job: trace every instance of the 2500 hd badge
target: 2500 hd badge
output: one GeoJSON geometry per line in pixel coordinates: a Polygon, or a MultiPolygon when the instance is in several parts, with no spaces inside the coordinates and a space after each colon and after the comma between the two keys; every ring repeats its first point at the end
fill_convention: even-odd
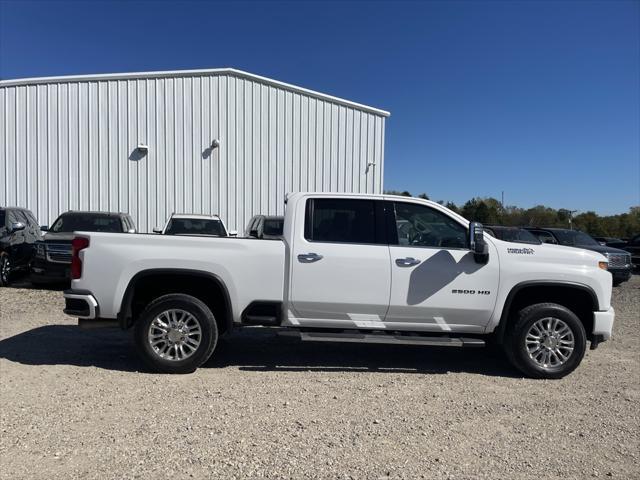
{"type": "Polygon", "coordinates": [[[452,292],[454,294],[469,294],[474,295],[472,294],[485,295],[490,295],[490,291],[488,290],[471,290],[453,289],[452,292]]]}

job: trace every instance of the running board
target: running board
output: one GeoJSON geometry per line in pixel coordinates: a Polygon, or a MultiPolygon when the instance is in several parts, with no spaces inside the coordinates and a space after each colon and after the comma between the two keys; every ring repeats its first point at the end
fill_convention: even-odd
{"type": "Polygon", "coordinates": [[[300,332],[292,330],[278,331],[279,335],[298,337],[301,341],[322,342],[338,342],[357,343],[380,344],[416,345],[439,346],[464,347],[482,347],[486,345],[483,339],[459,337],[429,336],[405,335],[375,334],[369,334],[354,332],[343,333],[321,332],[300,332]]]}

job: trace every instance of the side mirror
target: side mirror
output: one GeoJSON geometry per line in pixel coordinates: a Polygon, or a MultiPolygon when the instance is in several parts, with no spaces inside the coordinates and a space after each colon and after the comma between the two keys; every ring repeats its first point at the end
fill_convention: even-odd
{"type": "Polygon", "coordinates": [[[469,248],[474,254],[474,258],[477,263],[486,264],[489,258],[488,246],[484,239],[484,232],[482,224],[478,222],[470,222],[469,229],[469,248]]]}
{"type": "Polygon", "coordinates": [[[10,229],[11,233],[16,233],[14,232],[20,231],[25,229],[25,224],[21,222],[15,222],[11,224],[11,228],[10,229]]]}
{"type": "Polygon", "coordinates": [[[237,230],[231,230],[228,232],[228,236],[232,237],[236,237],[238,234],[237,230]]]}
{"type": "Polygon", "coordinates": [[[258,238],[258,230],[256,229],[251,229],[249,233],[249,237],[253,237],[258,238]]]}
{"type": "Polygon", "coordinates": [[[131,234],[135,234],[136,232],[136,230],[134,229],[131,229],[127,230],[127,233],[131,234]]]}
{"type": "Polygon", "coordinates": [[[43,232],[45,232],[49,231],[49,227],[45,225],[46,226],[40,226],[40,230],[43,232]]]}
{"type": "Polygon", "coordinates": [[[159,227],[154,227],[153,229],[153,233],[160,234],[164,233],[163,232],[163,229],[159,227]]]}

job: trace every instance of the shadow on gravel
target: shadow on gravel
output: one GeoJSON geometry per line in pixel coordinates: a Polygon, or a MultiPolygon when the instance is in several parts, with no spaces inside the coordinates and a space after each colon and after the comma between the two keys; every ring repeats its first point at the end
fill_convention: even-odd
{"type": "MultiPolygon", "coordinates": [[[[464,372],[488,376],[521,377],[501,354],[485,348],[452,348],[415,346],[326,343],[303,343],[295,339],[277,336],[271,329],[249,328],[222,338],[213,357],[202,368],[215,368],[236,367],[242,371],[265,372],[305,372],[309,371],[332,372],[383,372],[425,374],[445,374],[451,372],[464,372]]],[[[52,325],[37,328],[0,341],[0,358],[27,365],[70,365],[83,367],[92,366],[105,369],[132,372],[149,371],[136,355],[130,333],[115,329],[81,330],[74,326],[52,325]]]]}
{"type": "Polygon", "coordinates": [[[93,366],[106,369],[125,371],[138,371],[145,369],[136,355],[128,333],[117,329],[104,329],[92,331],[80,330],[77,326],[69,325],[51,325],[33,329],[0,341],[0,357],[15,362],[28,365],[70,365],[84,367],[93,366]]]}
{"type": "Polygon", "coordinates": [[[451,372],[465,372],[483,375],[521,378],[521,374],[514,370],[502,354],[486,348],[429,347],[425,346],[344,343],[304,342],[291,338],[277,336],[273,330],[257,328],[249,328],[225,338],[219,345],[214,356],[203,367],[221,368],[226,367],[236,367],[244,371],[258,371],[303,372],[311,371],[330,372],[385,372],[427,374],[445,374],[451,372]]]}

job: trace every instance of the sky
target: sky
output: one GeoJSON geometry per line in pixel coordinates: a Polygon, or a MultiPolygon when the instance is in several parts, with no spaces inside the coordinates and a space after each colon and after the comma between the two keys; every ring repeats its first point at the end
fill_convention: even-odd
{"type": "Polygon", "coordinates": [[[640,1],[460,1],[326,2],[90,1],[0,1],[0,78],[232,67],[390,111],[386,129],[384,187],[388,190],[407,190],[415,194],[425,192],[433,199],[463,203],[471,197],[504,196],[505,204],[528,208],[537,204],[603,214],[623,213],[640,202],[640,1]]]}

